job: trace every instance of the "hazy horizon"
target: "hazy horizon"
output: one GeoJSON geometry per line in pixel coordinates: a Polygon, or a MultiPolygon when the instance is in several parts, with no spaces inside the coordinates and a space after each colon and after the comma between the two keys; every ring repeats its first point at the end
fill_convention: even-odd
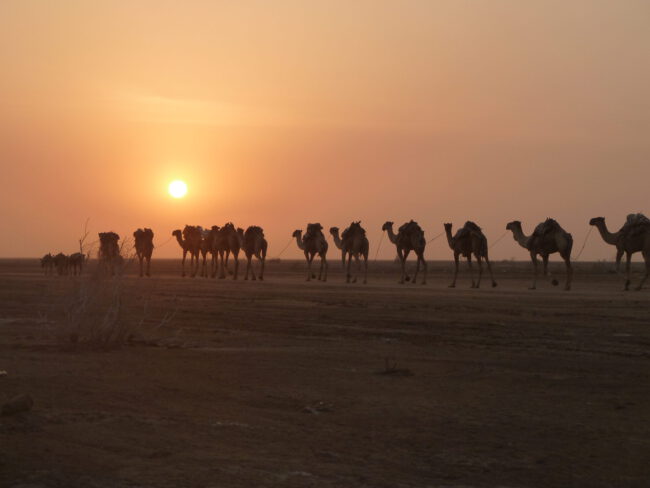
{"type": "MultiPolygon", "coordinates": [[[[593,216],[605,216],[610,229],[618,230],[629,212],[649,212],[647,183],[650,179],[650,4],[641,1],[497,2],[415,1],[399,3],[375,1],[311,3],[294,1],[233,3],[144,1],[133,3],[68,1],[52,4],[29,0],[0,3],[0,61],[5,68],[0,83],[0,156],[6,187],[0,196],[4,213],[0,257],[31,257],[75,250],[87,218],[92,242],[99,232],[112,230],[128,238],[137,227],[152,227],[157,245],[167,242],[172,230],[188,224],[208,226],[233,221],[237,226],[260,225],[265,229],[271,258],[282,250],[294,230],[312,222],[341,227],[360,219],[368,233],[373,259],[384,221],[418,220],[429,240],[443,231],[443,222],[477,221],[492,243],[503,234],[507,221],[521,220],[526,234],[547,217],[555,217],[574,238],[574,256],[579,252],[593,216]],[[166,193],[172,179],[186,180],[190,193],[176,201],[166,193]]],[[[593,230],[580,260],[613,259],[614,251],[593,230]]],[[[492,259],[528,259],[527,253],[508,234],[490,252],[492,259]]],[[[443,236],[427,246],[427,258],[448,260],[452,255],[443,236]]],[[[180,248],[171,241],[153,257],[180,257],[180,248]]],[[[395,249],[384,236],[379,259],[391,259],[395,249]]],[[[281,257],[294,260],[302,255],[294,243],[281,257]]]]}

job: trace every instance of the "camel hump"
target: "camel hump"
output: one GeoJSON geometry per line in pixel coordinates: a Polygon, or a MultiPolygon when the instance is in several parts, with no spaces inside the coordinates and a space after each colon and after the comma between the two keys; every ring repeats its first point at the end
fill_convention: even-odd
{"type": "Polygon", "coordinates": [[[470,231],[477,232],[481,232],[482,230],[477,224],[471,221],[467,221],[464,225],[464,228],[470,231]]]}
{"type": "Polygon", "coordinates": [[[365,237],[366,233],[365,229],[360,225],[360,221],[354,222],[347,228],[343,231],[342,236],[343,239],[352,238],[350,237],[358,236],[365,237]]]}
{"type": "Polygon", "coordinates": [[[305,236],[306,239],[322,236],[324,237],[322,233],[323,226],[319,223],[309,223],[307,226],[307,230],[305,236]]]}
{"type": "Polygon", "coordinates": [[[533,233],[534,236],[542,236],[552,232],[561,228],[558,222],[551,218],[547,218],[544,222],[538,224],[533,233]]]}
{"type": "Polygon", "coordinates": [[[244,236],[247,238],[260,235],[258,236],[264,237],[264,233],[262,228],[258,226],[249,226],[244,233],[244,236]]]}
{"type": "Polygon", "coordinates": [[[627,215],[626,221],[620,231],[628,236],[633,236],[645,231],[646,229],[650,228],[650,220],[644,214],[641,213],[631,214],[627,215]]]}
{"type": "Polygon", "coordinates": [[[418,232],[422,232],[422,230],[418,223],[413,220],[410,220],[410,221],[402,225],[399,229],[400,232],[407,233],[418,232]]]}

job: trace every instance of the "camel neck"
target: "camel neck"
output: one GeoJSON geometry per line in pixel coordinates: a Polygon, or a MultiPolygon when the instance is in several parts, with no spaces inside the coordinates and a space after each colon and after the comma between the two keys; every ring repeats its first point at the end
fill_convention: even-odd
{"type": "Polygon", "coordinates": [[[521,246],[527,249],[528,249],[528,247],[529,237],[524,234],[522,228],[519,226],[512,230],[514,240],[518,242],[521,246]]]}
{"type": "Polygon", "coordinates": [[[452,234],[451,228],[445,228],[445,231],[449,247],[453,249],[454,247],[454,240],[452,234]]]}
{"type": "Polygon", "coordinates": [[[615,233],[609,232],[607,228],[605,221],[595,224],[601,236],[605,242],[612,245],[616,245],[618,241],[620,235],[620,231],[615,233]]]}

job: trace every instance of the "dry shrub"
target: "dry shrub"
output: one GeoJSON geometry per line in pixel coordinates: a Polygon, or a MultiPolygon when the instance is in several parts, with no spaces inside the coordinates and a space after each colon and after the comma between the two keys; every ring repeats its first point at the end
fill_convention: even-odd
{"type": "Polygon", "coordinates": [[[75,282],[70,295],[65,302],[65,313],[64,318],[57,331],[59,342],[76,344],[81,343],[100,348],[108,348],[121,345],[128,339],[133,327],[127,316],[123,313],[125,284],[122,276],[111,278],[105,277],[102,273],[96,272],[88,279],[75,282]]]}

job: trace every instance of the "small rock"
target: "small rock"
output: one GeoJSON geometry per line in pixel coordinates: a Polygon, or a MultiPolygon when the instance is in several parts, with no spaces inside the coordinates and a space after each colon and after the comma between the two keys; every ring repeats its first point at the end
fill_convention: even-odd
{"type": "Polygon", "coordinates": [[[27,394],[23,394],[15,397],[10,400],[3,405],[0,412],[0,415],[5,416],[17,414],[17,413],[29,411],[33,406],[33,400],[31,396],[27,394]]]}

